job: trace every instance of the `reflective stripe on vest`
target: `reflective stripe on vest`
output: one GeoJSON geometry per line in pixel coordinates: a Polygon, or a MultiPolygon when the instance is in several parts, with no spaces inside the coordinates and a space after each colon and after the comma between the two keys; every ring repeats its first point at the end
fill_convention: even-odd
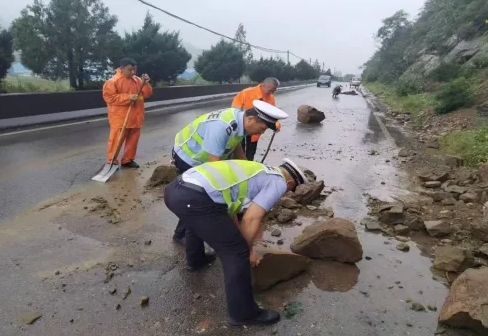
{"type": "Polygon", "coordinates": [[[268,174],[278,175],[283,176],[280,169],[262,164],[258,162],[243,160],[230,160],[226,161],[219,161],[207,163],[194,168],[198,172],[206,179],[215,190],[221,191],[224,200],[228,207],[229,214],[233,216],[241,209],[248,192],[248,180],[259,173],[264,171],[268,174]],[[232,201],[231,187],[238,185],[238,192],[236,201],[232,201]]]}
{"type": "Polygon", "coordinates": [[[191,150],[187,143],[191,139],[197,142],[201,147],[203,143],[204,139],[198,134],[197,130],[200,124],[208,121],[219,120],[224,121],[228,126],[226,130],[230,137],[226,145],[226,152],[221,159],[226,159],[232,152],[235,147],[241,143],[243,136],[237,136],[238,130],[238,122],[235,118],[235,108],[229,108],[204,114],[197,118],[175,135],[175,144],[180,147],[192,160],[203,163],[208,161],[208,153],[200,149],[200,151],[196,153],[191,150]]]}

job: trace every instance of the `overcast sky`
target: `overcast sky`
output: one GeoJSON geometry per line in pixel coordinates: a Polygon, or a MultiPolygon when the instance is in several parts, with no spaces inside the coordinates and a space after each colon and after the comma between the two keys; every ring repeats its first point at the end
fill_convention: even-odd
{"type": "MultiPolygon", "coordinates": [[[[371,56],[375,49],[373,35],[381,25],[381,20],[404,8],[413,18],[417,15],[425,0],[305,0],[299,1],[279,0],[181,0],[177,1],[147,0],[149,2],[179,16],[226,35],[233,37],[238,24],[242,22],[247,32],[247,42],[263,47],[281,50],[289,50],[300,57],[318,59],[333,70],[335,68],[343,73],[360,73],[359,67],[371,56]]],[[[198,48],[205,49],[218,41],[219,37],[175,19],[144,5],[137,0],[103,0],[113,14],[117,15],[119,19],[117,28],[120,32],[139,28],[148,9],[165,29],[180,30],[183,40],[198,48]]],[[[31,4],[34,0],[22,0],[8,1],[4,0],[0,17],[0,23],[9,24],[27,4],[31,4]]],[[[267,58],[270,54],[254,50],[255,57],[263,56],[267,58]]],[[[291,57],[290,61],[295,63],[298,59],[291,57]]]]}

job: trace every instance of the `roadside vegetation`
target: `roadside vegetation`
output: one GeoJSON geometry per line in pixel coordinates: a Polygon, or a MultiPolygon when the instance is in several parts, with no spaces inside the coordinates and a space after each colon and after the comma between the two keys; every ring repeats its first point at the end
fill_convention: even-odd
{"type": "MultiPolygon", "coordinates": [[[[402,10],[383,20],[383,25],[377,32],[376,37],[379,47],[370,60],[364,64],[362,74],[364,85],[381,98],[393,110],[410,114],[415,126],[422,127],[425,119],[433,115],[441,116],[461,110],[471,109],[473,114],[480,111],[480,106],[488,106],[488,8],[485,0],[427,0],[416,21],[411,21],[406,13],[402,10]]],[[[488,109],[486,115],[476,122],[475,129],[454,131],[441,136],[440,141],[443,150],[462,156],[467,164],[477,165],[488,160],[488,127],[483,118],[488,118],[488,109]]]]}
{"type": "Polygon", "coordinates": [[[52,0],[43,2],[36,1],[24,8],[18,18],[14,20],[11,26],[0,30],[0,93],[33,92],[53,92],[71,90],[88,90],[101,89],[104,81],[112,75],[122,57],[132,57],[138,62],[138,73],[148,73],[156,87],[172,85],[202,85],[218,83],[238,83],[245,77],[256,83],[269,76],[277,77],[281,81],[315,79],[320,75],[322,68],[318,60],[311,64],[302,59],[295,65],[276,57],[254,59],[250,46],[246,39],[246,32],[243,25],[239,24],[235,34],[235,39],[241,42],[222,40],[201,53],[193,64],[199,74],[192,78],[182,78],[192,57],[182,42],[178,31],[163,30],[161,24],[155,21],[148,12],[140,28],[120,35],[115,29],[118,20],[100,0],[87,1],[81,0],[52,0]],[[15,58],[33,73],[33,77],[6,76],[15,58]]]}

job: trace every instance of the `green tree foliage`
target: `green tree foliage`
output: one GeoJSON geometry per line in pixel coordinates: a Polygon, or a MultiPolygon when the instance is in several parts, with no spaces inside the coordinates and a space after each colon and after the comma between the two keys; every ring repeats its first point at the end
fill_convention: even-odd
{"type": "Polygon", "coordinates": [[[236,31],[234,39],[240,42],[234,42],[235,46],[240,50],[243,55],[245,61],[248,66],[253,60],[253,56],[252,49],[246,38],[247,33],[242,23],[240,23],[236,31]]]}
{"type": "Polygon", "coordinates": [[[263,81],[266,77],[274,77],[278,79],[283,82],[289,81],[294,79],[295,75],[294,67],[286,63],[281,59],[277,58],[275,59],[271,57],[266,59],[261,57],[259,60],[252,62],[249,66],[249,76],[252,81],[259,82],[263,81]]]}
{"type": "Polygon", "coordinates": [[[0,84],[6,76],[14,60],[13,47],[13,39],[10,31],[5,29],[0,30],[0,84]]]}
{"type": "Polygon", "coordinates": [[[120,38],[114,30],[117,18],[109,13],[108,9],[101,0],[51,0],[47,6],[39,0],[34,0],[34,3],[21,11],[21,16],[15,20],[12,25],[16,50],[21,50],[21,62],[35,73],[49,79],[60,79],[69,78],[71,87],[78,89],[83,89],[86,82],[106,71],[111,64],[109,58],[113,50],[120,47],[120,38]]]}
{"type": "Polygon", "coordinates": [[[179,36],[179,32],[169,32],[171,31],[160,32],[161,25],[155,22],[150,14],[147,12],[142,28],[132,33],[126,33],[123,43],[123,56],[130,57],[136,60],[138,73],[148,73],[154,82],[159,82],[163,81],[173,83],[180,74],[186,70],[187,64],[191,58],[191,55],[183,46],[179,36]]]}
{"type": "Polygon", "coordinates": [[[320,73],[320,71],[319,71],[307,62],[304,60],[300,60],[295,66],[295,78],[299,80],[305,80],[314,79],[318,77],[320,73]]]}
{"type": "Polygon", "coordinates": [[[246,67],[244,57],[241,51],[234,43],[225,41],[223,39],[208,50],[203,51],[201,55],[197,59],[194,65],[195,69],[202,77],[204,79],[211,82],[225,83],[231,83],[241,78],[246,67]]]}

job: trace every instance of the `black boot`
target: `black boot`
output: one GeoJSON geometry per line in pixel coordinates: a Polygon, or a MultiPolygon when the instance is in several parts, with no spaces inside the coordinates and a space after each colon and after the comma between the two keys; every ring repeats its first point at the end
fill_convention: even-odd
{"type": "Polygon", "coordinates": [[[230,319],[230,323],[235,326],[240,326],[247,325],[245,326],[256,325],[271,325],[276,323],[280,321],[280,316],[279,312],[273,310],[269,310],[261,309],[259,315],[254,318],[250,319],[239,320],[239,321],[232,319],[230,319]]]}
{"type": "Polygon", "coordinates": [[[132,161],[122,164],[122,167],[127,168],[129,168],[136,169],[140,167],[135,161],[131,160],[132,161]]]}
{"type": "Polygon", "coordinates": [[[210,251],[210,252],[205,253],[205,257],[204,257],[202,262],[194,265],[187,264],[185,268],[186,268],[186,270],[190,272],[194,272],[199,270],[212,263],[216,260],[216,255],[214,251],[210,251]]]}

